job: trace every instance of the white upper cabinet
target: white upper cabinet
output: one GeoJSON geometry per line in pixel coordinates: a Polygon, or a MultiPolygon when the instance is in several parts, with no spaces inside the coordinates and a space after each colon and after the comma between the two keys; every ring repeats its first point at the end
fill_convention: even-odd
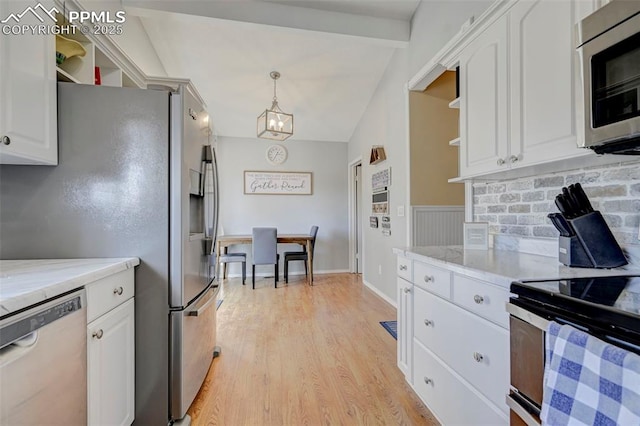
{"type": "Polygon", "coordinates": [[[516,2],[507,2],[501,16],[481,30],[475,38],[461,51],[458,61],[460,69],[460,170],[462,178],[481,176],[503,171],[567,159],[593,155],[590,151],[578,148],[577,141],[581,136],[579,122],[582,102],[581,89],[577,77],[577,56],[575,50],[574,28],[576,23],[596,9],[597,0],[575,0],[559,1],[537,0],[521,0],[516,2]]]}
{"type": "Polygon", "coordinates": [[[471,175],[489,171],[502,167],[507,156],[507,87],[505,83],[507,79],[507,18],[503,16],[474,40],[470,44],[460,56],[460,153],[461,157],[460,166],[462,175],[471,175]]]}
{"type": "MultiPolygon", "coordinates": [[[[29,33],[19,34],[0,35],[0,164],[35,164],[56,165],[58,161],[57,136],[55,39],[50,35],[33,35],[29,33]]],[[[18,14],[28,7],[33,6],[33,2],[16,1],[10,2],[0,1],[0,19],[4,19],[12,13],[18,14]]],[[[46,8],[53,7],[53,2],[41,1],[46,8]]],[[[26,14],[24,20],[31,18],[26,14]]]]}
{"type": "Polygon", "coordinates": [[[535,164],[551,160],[588,154],[589,152],[577,147],[577,128],[576,113],[581,110],[581,91],[576,78],[577,59],[575,50],[574,25],[584,16],[593,10],[588,1],[568,1],[552,2],[544,0],[530,1],[519,1],[509,12],[510,53],[509,57],[510,71],[510,152],[509,161],[513,167],[535,164]]]}

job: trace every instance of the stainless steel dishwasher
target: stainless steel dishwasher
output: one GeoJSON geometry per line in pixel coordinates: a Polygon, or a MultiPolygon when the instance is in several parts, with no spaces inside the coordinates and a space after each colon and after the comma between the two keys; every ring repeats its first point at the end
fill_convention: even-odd
{"type": "Polygon", "coordinates": [[[85,290],[81,289],[0,319],[0,425],[87,425],[87,397],[86,302],[85,290]]]}

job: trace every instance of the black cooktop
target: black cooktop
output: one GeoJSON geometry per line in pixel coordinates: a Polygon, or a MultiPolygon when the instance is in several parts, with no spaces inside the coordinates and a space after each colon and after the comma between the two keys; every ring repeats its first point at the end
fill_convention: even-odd
{"type": "Polygon", "coordinates": [[[640,276],[619,276],[613,277],[579,278],[545,281],[515,282],[511,284],[511,290],[522,303],[532,303],[544,311],[554,312],[574,316],[582,322],[592,323],[597,322],[603,327],[609,328],[613,325],[620,325],[629,330],[640,333],[640,276]]]}

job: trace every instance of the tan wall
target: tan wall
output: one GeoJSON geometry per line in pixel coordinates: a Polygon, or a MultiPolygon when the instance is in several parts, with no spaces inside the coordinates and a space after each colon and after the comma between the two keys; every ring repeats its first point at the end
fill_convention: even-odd
{"type": "Polygon", "coordinates": [[[459,183],[447,183],[448,179],[458,176],[458,148],[449,146],[448,142],[459,135],[458,110],[449,108],[448,104],[455,98],[455,72],[446,72],[422,92],[410,92],[410,141],[411,205],[464,205],[464,185],[459,183]]]}

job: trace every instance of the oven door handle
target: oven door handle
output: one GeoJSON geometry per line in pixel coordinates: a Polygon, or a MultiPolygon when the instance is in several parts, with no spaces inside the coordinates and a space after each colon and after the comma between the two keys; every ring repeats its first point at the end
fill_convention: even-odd
{"type": "Polygon", "coordinates": [[[532,325],[541,330],[546,332],[551,321],[549,321],[537,315],[536,315],[525,309],[515,305],[507,302],[506,306],[506,310],[513,316],[532,325]]]}
{"type": "Polygon", "coordinates": [[[541,424],[536,418],[523,408],[511,395],[506,395],[506,403],[509,408],[525,423],[529,426],[540,426],[541,424]]]}

